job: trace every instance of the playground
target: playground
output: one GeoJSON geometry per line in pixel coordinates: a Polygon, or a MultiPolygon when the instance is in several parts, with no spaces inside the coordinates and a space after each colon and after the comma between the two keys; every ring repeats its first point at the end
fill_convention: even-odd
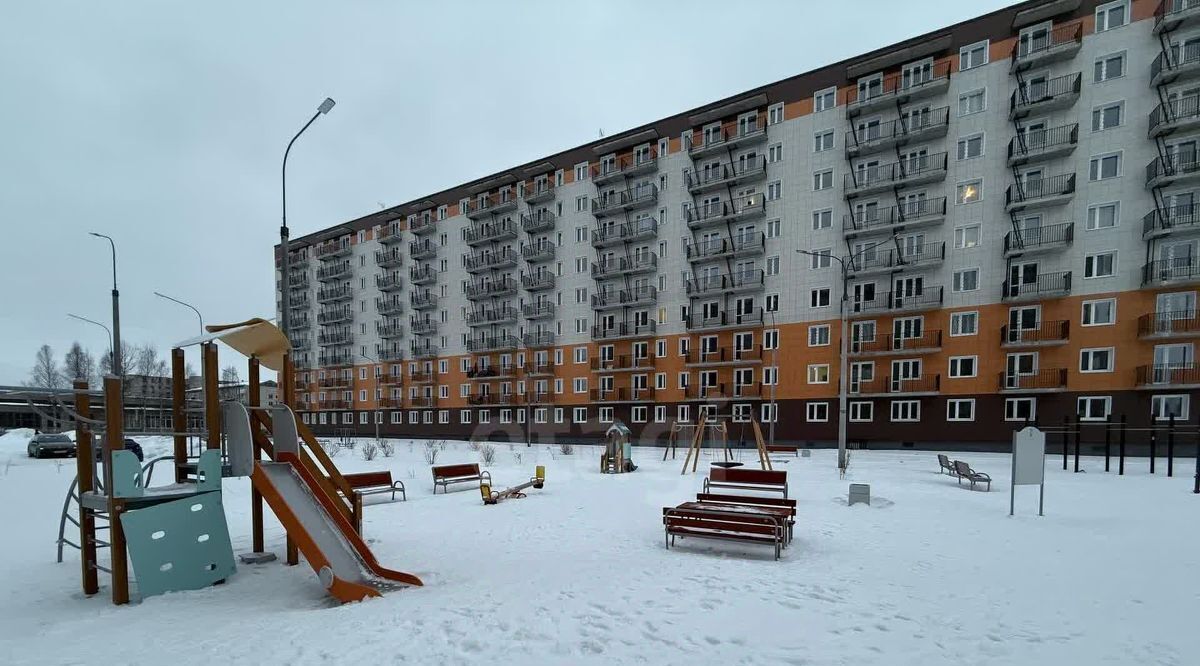
{"type": "MultiPolygon", "coordinates": [[[[365,497],[361,533],[380,564],[417,576],[424,586],[394,589],[360,603],[338,604],[308,565],[285,566],[285,531],[272,510],[264,512],[264,546],[279,558],[263,564],[242,564],[220,585],[148,597],[118,606],[109,601],[109,576],[100,575],[100,593],[86,598],[80,591],[79,551],[67,549],[61,565],[53,557],[63,494],[75,473],[74,459],[27,459],[28,430],[0,436],[0,506],[4,507],[6,575],[0,585],[0,659],[5,663],[207,664],[217,657],[231,663],[476,663],[501,659],[534,663],[758,663],[762,664],[927,663],[1042,664],[1186,664],[1200,651],[1192,614],[1200,602],[1194,559],[1200,545],[1191,473],[1150,476],[1145,457],[1129,459],[1125,476],[1104,473],[1104,459],[1083,455],[1078,475],[1047,456],[1044,518],[1037,517],[1037,488],[1017,487],[1015,518],[1008,517],[1009,455],[971,453],[963,458],[993,478],[992,492],[972,491],[941,472],[934,453],[854,451],[845,480],[837,477],[834,451],[772,454],[773,467],[787,472],[789,497],[797,501],[796,533],[778,561],[758,544],[684,538],[665,549],[661,510],[696,496],[713,462],[724,462],[725,451],[702,450],[698,472],[680,474],[686,446],[664,462],[662,449],[631,447],[634,473],[604,474],[598,465],[604,446],[580,446],[567,456],[557,447],[497,444],[493,463],[483,463],[477,445],[452,441],[438,448],[436,465],[479,464],[496,492],[530,482],[536,465],[544,467],[545,485],[493,505],[484,505],[477,482],[435,490],[425,441],[396,440],[393,455],[363,460],[364,439],[332,457],[344,474],[386,471],[405,486],[406,499],[383,494],[365,497]],[[847,506],[847,483],[871,483],[871,503],[847,506]]],[[[235,476],[223,481],[223,502],[234,554],[252,551],[251,480],[235,476]]],[[[171,437],[142,437],[146,460],[173,452],[171,437]]],[[[757,468],[757,453],[752,449],[733,452],[749,468],[757,468]]]]}

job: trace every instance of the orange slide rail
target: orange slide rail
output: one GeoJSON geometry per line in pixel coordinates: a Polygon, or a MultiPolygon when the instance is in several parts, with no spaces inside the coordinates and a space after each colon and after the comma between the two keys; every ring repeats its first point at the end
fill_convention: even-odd
{"type": "MultiPolygon", "coordinates": [[[[326,586],[329,594],[343,603],[381,596],[380,591],[373,586],[343,579],[327,574],[328,580],[322,578],[322,571],[332,571],[329,558],[321,549],[305,525],[272,481],[262,470],[261,463],[256,462],[251,478],[252,484],[267,502],[314,571],[326,586]]],[[[297,474],[320,504],[342,537],[353,549],[367,572],[378,578],[414,586],[423,586],[422,581],[416,576],[383,567],[340,510],[335,499],[330,497],[305,466],[294,454],[281,452],[278,456],[280,462],[287,463],[297,474]]]]}

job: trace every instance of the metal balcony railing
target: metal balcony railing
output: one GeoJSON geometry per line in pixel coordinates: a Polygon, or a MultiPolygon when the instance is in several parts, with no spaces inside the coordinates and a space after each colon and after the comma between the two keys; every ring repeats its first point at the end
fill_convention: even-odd
{"type": "Polygon", "coordinates": [[[1008,157],[1010,164],[1018,160],[1027,161],[1040,155],[1058,152],[1077,145],[1078,141],[1079,129],[1078,122],[1067,125],[1041,130],[1020,132],[1010,140],[1008,147],[1008,157]]]}
{"type": "Polygon", "coordinates": [[[521,253],[523,258],[528,262],[533,263],[553,260],[556,255],[556,247],[554,243],[549,241],[542,240],[533,243],[521,245],[521,253]]]}
{"type": "Polygon", "coordinates": [[[556,276],[552,273],[548,271],[539,271],[531,273],[522,273],[521,278],[521,284],[522,288],[528,291],[534,291],[554,288],[556,281],[556,276]]]}
{"type": "Polygon", "coordinates": [[[1022,391],[1059,390],[1067,388],[1067,370],[1063,368],[1052,368],[1048,369],[1040,369],[1032,373],[1002,372],[998,374],[998,388],[1002,391],[1022,391]]]}
{"type": "MultiPolygon", "coordinates": [[[[350,386],[353,382],[352,378],[349,374],[338,371],[333,371],[318,379],[317,383],[320,388],[342,388],[350,386]]],[[[324,357],[325,358],[333,355],[329,355],[324,357]]]]}
{"type": "Polygon", "coordinates": [[[353,316],[353,310],[348,306],[339,307],[325,308],[318,312],[317,318],[317,322],[322,325],[333,324],[351,320],[353,316]]]}
{"type": "Polygon", "coordinates": [[[593,358],[590,365],[592,372],[605,372],[629,370],[648,369],[654,367],[654,359],[649,356],[643,356],[628,354],[626,355],[618,355],[611,358],[593,358]]]}
{"type": "Polygon", "coordinates": [[[1072,286],[1072,272],[1067,270],[1062,272],[1046,273],[1038,275],[1031,281],[1021,280],[1015,281],[1006,279],[1002,284],[1002,299],[1049,297],[1056,297],[1070,293],[1072,286]]]}
{"type": "Polygon", "coordinates": [[[713,316],[704,316],[703,313],[694,312],[684,321],[687,329],[704,329],[745,326],[761,326],[764,321],[764,313],[762,309],[758,308],[745,313],[727,312],[721,312],[713,316]]]}
{"type": "Polygon", "coordinates": [[[552,302],[541,302],[537,303],[527,303],[522,305],[522,315],[527,319],[538,319],[553,318],[556,314],[556,304],[552,302]]]}
{"type": "Polygon", "coordinates": [[[398,290],[402,288],[402,281],[399,273],[385,273],[375,275],[375,283],[378,290],[386,292],[398,290]]]}
{"type": "Polygon", "coordinates": [[[1030,180],[1019,180],[1007,188],[1005,198],[1006,206],[1010,206],[1034,203],[1040,201],[1070,195],[1075,192],[1076,176],[1072,174],[1061,174],[1050,177],[1030,180]]]}
{"type": "Polygon", "coordinates": [[[1181,310],[1177,311],[1156,312],[1143,315],[1138,319],[1138,337],[1188,337],[1200,335],[1200,318],[1195,310],[1181,310]]]}
{"type": "Polygon", "coordinates": [[[392,247],[384,250],[379,250],[374,253],[375,261],[376,265],[382,268],[389,268],[402,266],[404,255],[399,247],[392,247]]]}
{"type": "Polygon", "coordinates": [[[438,300],[438,296],[432,292],[426,291],[424,292],[417,292],[410,294],[409,302],[411,307],[415,309],[426,309],[436,307],[438,300]]]}
{"type": "Polygon", "coordinates": [[[465,295],[470,300],[475,300],[483,298],[492,298],[515,294],[517,287],[517,281],[510,277],[506,276],[500,279],[490,280],[476,280],[469,283],[465,286],[465,295]]]}
{"type": "Polygon", "coordinates": [[[851,88],[847,93],[846,104],[851,115],[858,108],[870,102],[891,102],[891,98],[903,98],[928,88],[935,88],[948,83],[951,72],[951,63],[947,61],[933,63],[929,68],[904,71],[884,76],[877,85],[862,86],[851,88]]]}
{"type": "Polygon", "coordinates": [[[725,124],[717,132],[703,132],[700,139],[688,138],[688,149],[691,154],[696,155],[716,149],[765,137],[767,124],[765,116],[758,115],[752,123],[740,122],[733,122],[725,124]]]}
{"type": "Polygon", "coordinates": [[[391,315],[400,313],[404,310],[405,301],[399,296],[394,295],[375,299],[376,311],[382,315],[391,315]]]}
{"type": "Polygon", "coordinates": [[[600,279],[623,274],[645,272],[657,270],[658,265],[657,256],[654,252],[647,252],[624,257],[619,257],[609,260],[591,263],[591,274],[594,279],[600,279]]]}
{"type": "Polygon", "coordinates": [[[349,237],[323,242],[315,246],[314,253],[319,260],[324,261],[330,260],[335,258],[349,255],[352,251],[352,247],[349,237]]]}
{"type": "Polygon", "coordinates": [[[599,216],[623,210],[627,210],[648,205],[652,205],[658,201],[658,187],[653,184],[642,184],[644,185],[602,196],[592,200],[592,214],[599,216]]]}
{"type": "Polygon", "coordinates": [[[765,214],[765,197],[761,192],[725,201],[707,203],[698,205],[690,204],[685,207],[686,220],[689,227],[700,228],[710,225],[722,224],[727,222],[754,217],[765,214]]]}
{"type": "Polygon", "coordinates": [[[403,350],[394,346],[376,345],[375,350],[377,360],[381,362],[396,362],[404,359],[403,350]]]}
{"type": "Polygon", "coordinates": [[[689,190],[699,190],[720,187],[730,184],[744,181],[766,174],[766,156],[754,160],[740,161],[736,163],[722,164],[696,171],[688,170],[684,172],[685,180],[689,190]]]}
{"type": "Polygon", "coordinates": [[[1055,247],[1064,247],[1074,241],[1074,225],[1071,221],[1042,227],[1031,228],[1005,233],[1003,249],[1005,253],[1037,250],[1055,247]]]}
{"type": "Polygon", "coordinates": [[[352,271],[351,265],[349,261],[342,261],[335,263],[327,263],[318,268],[316,275],[318,281],[325,282],[341,279],[349,276],[352,271]]]}
{"type": "Polygon", "coordinates": [[[499,214],[516,209],[517,199],[513,192],[506,190],[500,192],[496,192],[474,199],[466,203],[464,213],[471,219],[478,219],[490,214],[499,214]]]}
{"type": "Polygon", "coordinates": [[[429,264],[422,264],[409,269],[410,280],[413,284],[420,285],[424,285],[436,282],[439,273],[429,264]]]}
{"type": "Polygon", "coordinates": [[[686,294],[693,295],[762,288],[765,284],[765,272],[761,269],[742,271],[712,275],[703,275],[685,280],[686,294]]]}
{"type": "Polygon", "coordinates": [[[940,178],[945,176],[948,164],[948,154],[944,152],[931,154],[915,155],[897,162],[853,169],[844,176],[844,189],[848,195],[876,190],[882,187],[898,187],[911,182],[940,178]]]}
{"type": "Polygon", "coordinates": [[[735,234],[731,237],[725,237],[695,241],[688,240],[686,246],[686,256],[691,261],[706,260],[750,254],[759,254],[765,251],[765,232],[760,232],[735,234]]]}
{"type": "Polygon", "coordinates": [[[510,219],[501,219],[489,222],[477,224],[463,230],[463,239],[467,245],[472,246],[484,243],[515,239],[518,233],[517,225],[510,219]]]}
{"type": "Polygon", "coordinates": [[[555,197],[556,188],[555,183],[547,178],[544,178],[536,181],[526,188],[523,195],[524,200],[528,203],[539,203],[545,201],[551,200],[555,197]]]}
{"type": "Polygon", "coordinates": [[[1157,104],[1148,117],[1148,133],[1152,136],[1164,132],[1172,125],[1200,121],[1200,95],[1189,95],[1157,104]]]}
{"type": "Polygon", "coordinates": [[[1055,27],[1046,33],[1027,39],[1019,40],[1012,52],[1011,59],[1015,66],[1026,60],[1034,60],[1055,50],[1080,45],[1082,41],[1082,23],[1075,22],[1055,27]]]}
{"type": "Polygon", "coordinates": [[[402,337],[404,330],[403,325],[397,321],[388,320],[386,321],[376,321],[376,331],[379,336],[383,338],[391,338],[402,337]]]}
{"type": "Polygon", "coordinates": [[[469,352],[498,351],[516,349],[519,345],[520,341],[514,336],[507,334],[499,334],[501,335],[468,338],[466,346],[469,352]]]}
{"type": "Polygon", "coordinates": [[[872,340],[850,340],[849,353],[854,354],[873,354],[908,353],[932,351],[940,348],[942,344],[942,330],[925,330],[919,336],[909,337],[893,335],[878,335],[872,340]]]}
{"type": "Polygon", "coordinates": [[[434,218],[432,214],[426,213],[427,214],[417,216],[408,229],[413,233],[418,235],[422,235],[434,232],[436,228],[434,218]]]}
{"type": "Polygon", "coordinates": [[[598,183],[608,182],[617,178],[638,175],[657,169],[657,161],[658,157],[656,149],[652,148],[650,150],[619,156],[612,160],[599,162],[591,167],[592,180],[598,183]]]}
{"type": "Polygon", "coordinates": [[[323,347],[328,346],[341,346],[351,344],[354,339],[354,335],[348,327],[334,330],[324,330],[319,333],[318,338],[318,345],[323,347]]]}
{"type": "Polygon", "coordinates": [[[522,340],[522,344],[527,348],[543,348],[553,346],[556,340],[555,333],[548,331],[535,331],[523,335],[522,340]]]}
{"type": "Polygon", "coordinates": [[[437,255],[438,244],[429,239],[422,239],[410,242],[409,247],[409,254],[412,259],[417,260],[431,258],[437,255]]]}
{"type": "Polygon", "coordinates": [[[1146,214],[1143,218],[1143,237],[1163,233],[1168,233],[1178,230],[1190,230],[1200,228],[1200,207],[1193,205],[1177,205],[1164,208],[1157,208],[1146,214]]]}
{"type": "Polygon", "coordinates": [[[353,363],[353,356],[349,350],[336,350],[334,351],[321,353],[318,358],[318,364],[323,367],[327,367],[349,365],[353,363]]]}
{"type": "Polygon", "coordinates": [[[1018,87],[1010,96],[1010,115],[1020,115],[1032,111],[1035,107],[1058,101],[1065,103],[1078,96],[1081,91],[1081,74],[1077,72],[1044,81],[1032,82],[1018,87]]]}
{"type": "Polygon", "coordinates": [[[1161,77],[1168,78],[1163,75],[1173,73],[1181,68],[1195,66],[1200,60],[1200,46],[1189,44],[1181,48],[1172,49],[1168,51],[1160,51],[1151,64],[1151,82],[1157,81],[1161,77]]]}
{"type": "Polygon", "coordinates": [[[438,320],[427,317],[410,317],[409,328],[414,335],[428,335],[436,333],[438,329],[438,320]]]}
{"type": "Polygon", "coordinates": [[[917,267],[943,261],[945,257],[945,242],[941,241],[914,246],[905,247],[901,250],[891,249],[886,251],[882,245],[873,252],[861,253],[851,258],[847,265],[848,270],[852,273],[880,270],[900,269],[907,266],[917,267]]]}
{"type": "Polygon", "coordinates": [[[1183,256],[1151,261],[1143,265],[1143,284],[1158,282],[1194,281],[1200,278],[1200,260],[1193,256],[1183,256]]]}
{"type": "Polygon", "coordinates": [[[516,309],[509,307],[496,307],[492,308],[483,308],[467,311],[464,316],[464,319],[467,324],[473,326],[478,325],[504,323],[512,323],[516,321],[518,315],[516,309]]]}
{"type": "Polygon", "coordinates": [[[402,231],[400,223],[392,222],[381,227],[379,233],[378,241],[382,244],[387,245],[402,242],[402,231]]]}
{"type": "Polygon", "coordinates": [[[764,352],[762,346],[756,346],[746,349],[735,348],[728,345],[722,345],[714,349],[705,350],[699,349],[691,349],[685,356],[685,364],[692,365],[731,363],[754,362],[763,360],[764,352]]]}
{"type": "Polygon", "coordinates": [[[624,242],[630,242],[657,237],[658,223],[655,218],[643,218],[628,223],[609,225],[604,226],[591,232],[591,241],[593,246],[602,247],[624,242]]]}
{"type": "Polygon", "coordinates": [[[935,286],[921,285],[920,288],[900,291],[886,292],[872,299],[853,301],[851,305],[853,312],[860,313],[894,311],[907,311],[940,307],[943,301],[943,287],[935,286]]]}
{"type": "Polygon", "coordinates": [[[627,337],[641,337],[654,335],[656,331],[656,323],[653,319],[642,323],[631,322],[618,322],[610,326],[594,325],[591,331],[592,337],[598,339],[609,339],[627,337]]]}
{"type": "Polygon", "coordinates": [[[464,268],[469,272],[498,269],[515,266],[517,261],[517,253],[510,247],[506,246],[496,250],[490,250],[463,256],[464,268]]]}
{"type": "Polygon", "coordinates": [[[1066,320],[1049,321],[1043,320],[1030,327],[1023,326],[1017,327],[1006,325],[1001,327],[1001,341],[1004,346],[1031,346],[1062,343],[1068,341],[1070,329],[1070,322],[1066,320]]]}
{"type": "Polygon", "coordinates": [[[307,312],[291,316],[289,320],[290,327],[294,330],[301,330],[310,328],[312,324],[312,320],[307,312]]]}
{"type": "Polygon", "coordinates": [[[844,216],[843,231],[862,233],[901,225],[912,224],[943,218],[947,215],[946,197],[916,200],[888,208],[866,210],[844,216]]]}
{"type": "Polygon", "coordinates": [[[1145,173],[1147,186],[1153,186],[1158,181],[1166,179],[1172,180],[1185,176],[1192,176],[1200,174],[1200,157],[1193,153],[1181,153],[1155,158],[1146,166],[1145,173]]]}
{"type": "Polygon", "coordinates": [[[865,152],[873,147],[889,146],[904,143],[911,139],[948,129],[950,107],[941,107],[925,113],[916,114],[886,122],[859,127],[853,123],[845,138],[848,152],[865,152]]]}

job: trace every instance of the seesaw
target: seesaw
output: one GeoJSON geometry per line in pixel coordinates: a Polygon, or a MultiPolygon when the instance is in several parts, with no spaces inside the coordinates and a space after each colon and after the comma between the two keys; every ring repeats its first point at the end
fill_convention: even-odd
{"type": "Polygon", "coordinates": [[[531,488],[540,489],[544,486],[545,475],[544,466],[538,465],[535,470],[535,476],[525,483],[502,490],[493,491],[489,483],[481,483],[480,488],[483,501],[485,505],[493,505],[510,498],[522,498],[526,496],[522,491],[531,488]]]}

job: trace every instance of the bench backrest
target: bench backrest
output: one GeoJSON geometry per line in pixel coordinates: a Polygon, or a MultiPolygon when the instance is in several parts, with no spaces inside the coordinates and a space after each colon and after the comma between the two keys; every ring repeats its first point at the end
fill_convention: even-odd
{"type": "Polygon", "coordinates": [[[352,473],[343,475],[351,488],[359,488],[379,486],[391,486],[393,482],[390,471],[376,471],[372,472],[352,473]]]}
{"type": "Polygon", "coordinates": [[[959,460],[955,460],[953,464],[956,471],[961,475],[968,476],[974,473],[973,472],[967,463],[959,460]]]}
{"type": "Polygon", "coordinates": [[[781,486],[787,483],[787,472],[775,470],[759,470],[740,468],[727,468],[715,467],[710,470],[710,481],[747,484],[777,485],[781,486]]]}
{"type": "Polygon", "coordinates": [[[457,477],[478,476],[480,473],[478,463],[471,463],[467,464],[462,464],[435,466],[432,469],[433,478],[452,478],[457,477]]]}
{"type": "Polygon", "coordinates": [[[735,495],[707,493],[696,493],[697,501],[708,502],[749,505],[754,506],[775,507],[796,509],[798,500],[792,499],[735,495]]]}
{"type": "Polygon", "coordinates": [[[948,458],[945,454],[938,454],[939,464],[943,467],[950,467],[950,462],[948,458]]]}

